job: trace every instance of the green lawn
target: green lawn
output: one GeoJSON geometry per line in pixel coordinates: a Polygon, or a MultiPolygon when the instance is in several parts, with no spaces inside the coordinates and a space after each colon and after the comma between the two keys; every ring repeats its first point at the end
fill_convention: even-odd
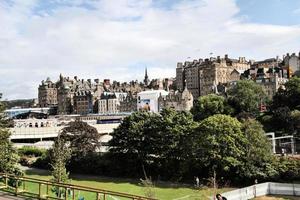
{"type": "MultiPolygon", "coordinates": [[[[138,180],[126,179],[121,179],[102,177],[90,176],[78,175],[76,176],[72,176],[71,183],[73,184],[91,187],[108,190],[144,196],[145,191],[143,187],[139,185],[138,180]]],[[[170,184],[156,184],[154,190],[156,199],[171,200],[175,199],[186,200],[194,200],[199,199],[203,200],[208,199],[213,193],[213,189],[203,189],[197,190],[186,186],[170,184]]],[[[26,171],[26,176],[45,180],[49,180],[51,177],[43,171],[26,171]]],[[[85,200],[96,199],[96,195],[95,194],[83,192],[80,193],[76,192],[76,198],[80,197],[84,197],[85,200]]],[[[26,190],[35,191],[33,192],[38,193],[38,185],[31,183],[25,183],[26,190]]],[[[115,198],[110,196],[105,199],[108,200],[119,200],[122,198],[115,198]]],[[[219,193],[230,190],[230,188],[226,188],[216,191],[219,193]]],[[[44,193],[46,190],[45,185],[42,189],[44,193]]]]}

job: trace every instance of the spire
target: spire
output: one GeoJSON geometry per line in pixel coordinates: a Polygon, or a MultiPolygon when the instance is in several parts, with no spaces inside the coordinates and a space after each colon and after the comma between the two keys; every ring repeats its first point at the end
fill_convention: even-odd
{"type": "Polygon", "coordinates": [[[145,71],[144,83],[147,87],[149,83],[149,80],[147,72],[147,68],[146,66],[145,71]]]}

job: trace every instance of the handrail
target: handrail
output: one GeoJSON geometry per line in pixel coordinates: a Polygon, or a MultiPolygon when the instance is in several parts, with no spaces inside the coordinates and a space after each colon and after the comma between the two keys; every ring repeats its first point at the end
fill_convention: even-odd
{"type": "Polygon", "coordinates": [[[41,185],[46,185],[47,187],[47,195],[43,195],[48,198],[57,199],[61,200],[61,198],[57,198],[48,196],[48,187],[50,186],[61,187],[65,189],[66,192],[68,188],[69,189],[73,190],[73,195],[72,199],[74,200],[75,198],[75,189],[76,191],[80,191],[91,192],[96,193],[97,200],[100,200],[100,195],[103,195],[103,200],[105,200],[105,195],[109,195],[117,197],[121,197],[134,200],[158,200],[156,199],[142,196],[129,194],[125,193],[101,189],[90,187],[71,184],[63,183],[59,183],[52,181],[42,180],[40,179],[23,176],[17,177],[19,176],[11,175],[13,174],[0,173],[0,178],[4,178],[5,186],[5,187],[0,188],[0,190],[2,189],[11,188],[13,187],[8,186],[7,179],[11,179],[16,181],[19,182],[19,181],[36,183],[39,184],[39,194],[33,193],[29,191],[24,191],[25,189],[20,192],[18,192],[18,185],[17,183],[15,187],[12,188],[15,190],[15,195],[26,193],[37,195],[40,200],[42,195],[41,192],[41,185]]]}

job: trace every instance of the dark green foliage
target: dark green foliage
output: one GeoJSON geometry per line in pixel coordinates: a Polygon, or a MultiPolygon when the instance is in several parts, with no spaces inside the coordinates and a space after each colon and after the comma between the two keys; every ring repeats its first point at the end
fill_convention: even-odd
{"type": "Polygon", "coordinates": [[[285,83],[285,89],[280,89],[273,98],[273,102],[272,105],[273,109],[281,107],[287,107],[291,110],[298,109],[300,109],[300,78],[296,77],[294,77],[289,80],[289,81],[285,83]]]}
{"type": "Polygon", "coordinates": [[[239,80],[236,85],[232,86],[233,87],[228,90],[228,99],[229,103],[235,110],[236,114],[238,114],[244,112],[253,114],[257,115],[259,112],[259,107],[261,103],[266,103],[267,99],[266,95],[261,86],[250,80],[239,80]]]}
{"type": "Polygon", "coordinates": [[[228,105],[227,100],[222,96],[221,96],[214,94],[210,94],[208,95],[199,97],[195,103],[194,106],[191,111],[194,116],[194,118],[196,121],[200,121],[206,118],[215,114],[230,114],[234,111],[232,107],[228,105]]]}
{"type": "Polygon", "coordinates": [[[261,179],[265,180],[276,175],[277,174],[276,170],[274,166],[272,166],[272,162],[274,158],[272,151],[271,142],[267,138],[263,129],[262,125],[257,121],[253,119],[242,120],[242,131],[246,139],[245,150],[245,154],[243,158],[244,163],[240,169],[240,176],[243,177],[254,180],[255,179],[261,179]]]}
{"type": "MultiPolygon", "coordinates": [[[[66,168],[66,164],[69,160],[71,155],[71,151],[67,145],[66,145],[65,141],[58,137],[55,141],[52,148],[51,153],[51,155],[52,177],[53,175],[52,181],[59,183],[67,183],[68,181],[69,173],[66,168]]],[[[64,193],[64,189],[63,189],[59,187],[53,187],[52,189],[55,193],[57,197],[61,197],[64,193]]]]}
{"type": "MultiPolygon", "coordinates": [[[[0,103],[0,172],[8,173],[9,174],[13,174],[17,176],[19,176],[23,175],[23,173],[18,167],[19,155],[18,157],[17,151],[12,145],[12,144],[9,140],[10,134],[9,130],[7,128],[7,121],[4,116],[3,112],[5,108],[1,102],[0,103]]],[[[14,185],[14,182],[10,182],[10,185],[14,185]]]]}
{"type": "Polygon", "coordinates": [[[217,171],[217,176],[222,177],[226,176],[227,179],[238,171],[236,170],[243,165],[242,159],[245,155],[245,145],[247,141],[243,134],[241,130],[241,123],[236,119],[226,115],[217,114],[207,118],[201,122],[195,134],[194,139],[194,145],[193,150],[196,157],[206,168],[210,169],[211,174],[217,171]]]}
{"type": "Polygon", "coordinates": [[[46,150],[45,149],[41,149],[36,147],[29,146],[25,146],[23,147],[18,149],[18,150],[19,155],[23,156],[21,155],[30,156],[39,157],[46,153],[46,150]]]}
{"type": "Polygon", "coordinates": [[[36,159],[36,161],[31,164],[32,167],[44,169],[51,170],[51,165],[50,154],[50,150],[48,150],[44,152],[41,156],[36,159]]]}
{"type": "Polygon", "coordinates": [[[74,122],[70,122],[68,126],[64,128],[60,134],[60,138],[64,141],[69,143],[73,156],[77,157],[84,156],[90,153],[94,152],[99,149],[101,145],[100,143],[100,139],[101,135],[98,133],[97,129],[92,126],[89,125],[85,122],[80,121],[76,121],[74,122]]]}

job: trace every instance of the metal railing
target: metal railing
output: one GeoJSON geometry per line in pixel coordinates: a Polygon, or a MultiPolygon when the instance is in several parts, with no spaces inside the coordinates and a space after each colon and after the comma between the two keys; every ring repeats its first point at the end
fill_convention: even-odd
{"type": "Polygon", "coordinates": [[[77,199],[81,200],[85,199],[108,200],[112,199],[113,200],[155,200],[157,199],[147,197],[112,191],[95,188],[64,183],[60,183],[22,176],[20,177],[13,175],[2,173],[0,173],[0,191],[9,192],[16,196],[20,196],[29,197],[37,199],[49,199],[64,200],[68,200],[72,199],[73,200],[77,199]],[[37,192],[29,191],[34,189],[26,187],[29,184],[37,184],[37,192]],[[84,192],[91,194],[94,194],[94,198],[88,198],[84,196],[84,192]],[[51,189],[55,188],[63,192],[58,195],[54,193],[51,189]],[[83,192],[81,196],[80,192],[83,192]],[[8,184],[11,183],[13,182],[13,184],[8,184]]]}

